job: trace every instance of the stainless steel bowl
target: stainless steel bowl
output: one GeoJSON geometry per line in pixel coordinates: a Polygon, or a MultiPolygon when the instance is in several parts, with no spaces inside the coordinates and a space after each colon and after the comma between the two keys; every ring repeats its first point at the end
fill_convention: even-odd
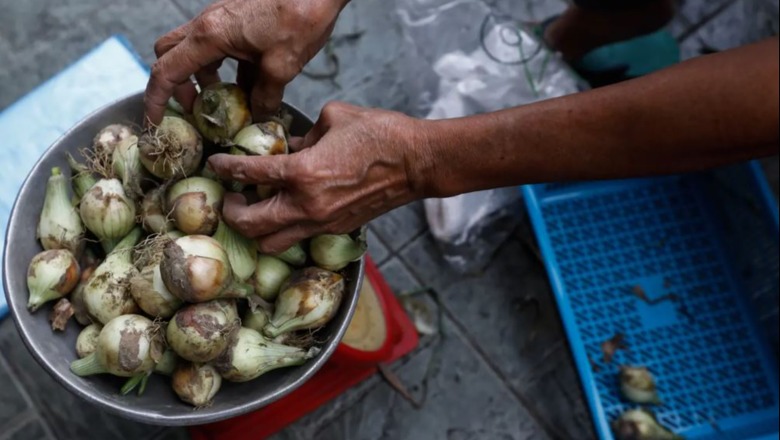
{"type": "MultiPolygon", "coordinates": [[[[151,424],[174,426],[205,424],[237,416],[260,408],[283,397],[301,385],[315,374],[333,353],[346,330],[356,305],[364,268],[363,259],[352,264],[345,270],[346,282],[345,296],[337,316],[317,334],[324,341],[320,355],[301,366],[275,370],[247,383],[225,383],[211,406],[195,410],[190,406],[180,401],[171,388],[169,378],[153,375],[144,394],[139,397],[132,393],[124,397],[118,392],[124,379],[103,375],[80,378],[70,372],[69,364],[76,359],[75,342],[81,327],[72,320],[64,333],[52,331],[48,320],[51,303],[31,315],[26,308],[28,293],[26,282],[27,267],[33,256],[42,250],[36,238],[36,228],[43,201],[46,183],[52,167],[58,166],[65,170],[69,169],[64,154],[88,146],[99,129],[111,123],[122,122],[141,123],[143,112],[143,97],[141,93],[117,101],[91,114],[64,135],[49,148],[35,165],[22,186],[10,215],[4,251],[3,281],[10,313],[28,349],[49,374],[73,393],[105,410],[130,419],[151,424]]],[[[291,129],[293,135],[303,136],[311,127],[313,122],[297,109],[287,105],[295,119],[291,129]]]]}

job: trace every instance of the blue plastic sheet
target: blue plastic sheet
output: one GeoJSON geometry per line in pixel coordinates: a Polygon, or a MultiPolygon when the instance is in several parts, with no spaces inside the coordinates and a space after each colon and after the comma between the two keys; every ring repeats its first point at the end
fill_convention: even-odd
{"type": "MultiPolygon", "coordinates": [[[[147,68],[126,40],[120,36],[114,36],[99,45],[66,69],[44,83],[0,113],[0,138],[2,142],[0,149],[0,224],[3,228],[0,237],[0,245],[4,248],[7,223],[10,212],[20,187],[32,167],[45,150],[58,138],[88,114],[115,100],[144,89],[149,75],[147,68]]],[[[5,295],[0,285],[0,320],[7,314],[7,307],[5,295]]]]}

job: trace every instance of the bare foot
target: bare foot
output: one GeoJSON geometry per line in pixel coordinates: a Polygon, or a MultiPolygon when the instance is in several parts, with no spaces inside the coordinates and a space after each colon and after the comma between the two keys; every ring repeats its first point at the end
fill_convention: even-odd
{"type": "Polygon", "coordinates": [[[633,9],[613,11],[587,10],[573,5],[557,19],[547,27],[544,37],[548,44],[554,49],[561,52],[565,59],[569,61],[576,60],[592,50],[604,45],[633,38],[653,32],[663,27],[673,18],[675,11],[675,0],[657,0],[633,9]]]}

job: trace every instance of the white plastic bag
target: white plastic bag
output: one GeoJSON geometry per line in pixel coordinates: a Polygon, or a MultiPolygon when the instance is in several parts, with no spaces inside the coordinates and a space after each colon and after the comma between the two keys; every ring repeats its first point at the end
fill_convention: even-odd
{"type": "MultiPolygon", "coordinates": [[[[445,119],[493,111],[576,92],[583,87],[560,59],[544,47],[521,22],[503,15],[499,17],[485,2],[464,0],[396,0],[411,60],[404,74],[413,96],[419,96],[418,115],[430,119],[445,119]]],[[[446,260],[457,270],[464,273],[480,271],[487,264],[495,251],[513,230],[519,220],[522,211],[519,188],[503,188],[466,194],[444,199],[429,199],[424,202],[428,224],[446,260]]]]}

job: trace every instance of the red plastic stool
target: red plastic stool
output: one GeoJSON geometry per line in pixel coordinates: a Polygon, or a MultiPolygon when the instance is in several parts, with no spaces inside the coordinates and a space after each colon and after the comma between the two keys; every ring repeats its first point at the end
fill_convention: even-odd
{"type": "Polygon", "coordinates": [[[377,372],[377,364],[393,362],[414,349],[418,343],[418,336],[415,328],[372,260],[367,256],[364,282],[369,282],[374,289],[380,306],[383,310],[387,329],[387,339],[379,349],[373,352],[364,352],[341,343],[328,362],[307,382],[287,396],[255,412],[211,424],[192,427],[189,429],[192,440],[255,440],[265,438],[279,431],[377,372]]]}

